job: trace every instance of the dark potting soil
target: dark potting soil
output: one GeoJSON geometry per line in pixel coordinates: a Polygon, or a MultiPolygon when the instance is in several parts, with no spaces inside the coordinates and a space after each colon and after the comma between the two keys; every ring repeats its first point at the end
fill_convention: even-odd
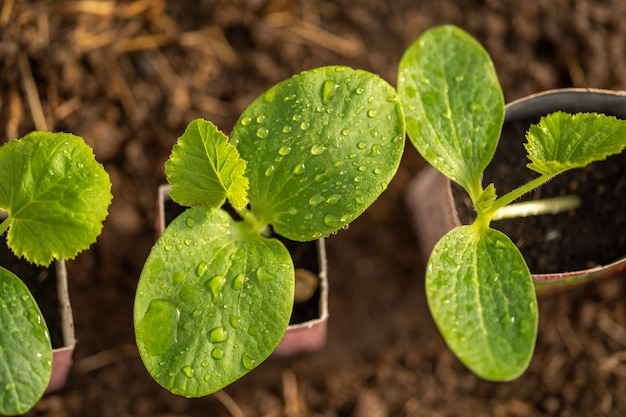
{"type": "MultiPolygon", "coordinates": [[[[608,264],[626,256],[626,207],[624,200],[626,189],[626,152],[592,164],[584,168],[567,171],[518,200],[525,201],[567,195],[578,195],[582,202],[580,208],[561,213],[502,220],[492,222],[492,227],[506,233],[518,247],[526,259],[532,273],[551,273],[576,271],[608,264]]],[[[484,174],[483,185],[494,183],[499,197],[539,175],[526,167],[528,161],[524,146],[526,133],[531,123],[537,123],[538,119],[505,124],[496,153],[484,174]]],[[[453,191],[462,224],[468,224],[475,216],[469,200],[463,189],[455,183],[453,191]]]]}

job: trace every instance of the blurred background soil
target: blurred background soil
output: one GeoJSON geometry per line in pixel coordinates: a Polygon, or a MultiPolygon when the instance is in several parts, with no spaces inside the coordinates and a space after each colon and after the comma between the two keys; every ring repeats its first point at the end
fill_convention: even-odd
{"type": "Polygon", "coordinates": [[[153,240],[156,186],[164,182],[164,163],[175,141],[190,120],[203,116],[228,133],[242,110],[269,86],[304,69],[340,63],[377,73],[395,86],[397,63],[406,47],[422,32],[435,24],[456,23],[476,37],[492,55],[507,101],[547,89],[572,86],[626,90],[626,2],[619,0],[465,0],[391,0],[203,0],[173,1],[157,0],[101,1],[3,0],[0,4],[0,137],[2,141],[20,137],[34,129],[67,131],[84,137],[112,177],[114,199],[99,242],[68,264],[78,343],[68,383],[62,391],[45,397],[28,416],[145,416],[168,417],[199,416],[321,416],[336,417],[429,416],[626,416],[626,303],[622,276],[540,299],[540,331],[535,355],[528,372],[514,382],[494,384],[475,378],[450,353],[436,330],[426,306],[423,286],[424,264],[405,209],[404,192],[407,183],[425,164],[412,147],[408,147],[396,179],[371,209],[342,232],[329,238],[330,319],[327,346],[319,353],[288,359],[272,358],[238,382],[215,395],[195,400],[172,396],[151,380],[137,355],[132,326],[132,302],[138,277],[153,240]]]}

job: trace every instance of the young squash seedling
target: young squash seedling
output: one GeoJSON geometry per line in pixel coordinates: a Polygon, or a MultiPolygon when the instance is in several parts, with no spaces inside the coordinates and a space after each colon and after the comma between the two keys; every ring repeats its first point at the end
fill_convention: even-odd
{"type": "Polygon", "coordinates": [[[140,277],[135,298],[134,321],[138,349],[147,370],[158,383],[175,394],[193,398],[208,395],[239,379],[266,359],[279,343],[288,325],[294,301],[294,266],[287,248],[272,235],[277,234],[294,241],[311,241],[338,231],[355,219],[385,190],[397,170],[403,152],[405,132],[403,112],[395,90],[383,80],[369,72],[336,66],[305,71],[270,88],[243,112],[232,131],[231,141],[211,123],[201,119],[191,122],[174,147],[166,166],[167,179],[171,186],[170,196],[178,204],[190,207],[167,226],[149,254],[140,277]],[[222,207],[226,202],[235,211],[234,215],[222,207]]]}
{"type": "MultiPolygon", "coordinates": [[[[68,260],[89,247],[99,235],[112,198],[110,178],[101,164],[96,161],[91,148],[79,137],[70,134],[35,131],[18,140],[10,141],[0,146],[0,209],[4,214],[0,223],[0,234],[6,233],[7,244],[17,256],[37,265],[48,266],[54,260],[68,260]]],[[[2,325],[0,338],[0,415],[17,415],[28,411],[43,395],[51,375],[52,350],[48,329],[36,300],[21,279],[5,268],[0,267],[0,321],[2,325]]]]}
{"type": "MultiPolygon", "coordinates": [[[[476,216],[474,224],[457,227],[446,234],[435,246],[427,263],[426,286],[428,304],[435,321],[447,344],[465,365],[482,378],[495,381],[513,380],[524,372],[533,354],[537,332],[538,314],[535,290],[529,269],[519,250],[506,235],[490,227],[491,220],[508,215],[502,212],[515,200],[566,170],[582,167],[622,151],[626,145],[626,121],[594,113],[567,114],[560,112],[547,115],[527,131],[525,146],[530,162],[527,166],[538,174],[535,179],[498,198],[494,183],[483,187],[482,174],[494,155],[504,118],[504,99],[493,65],[488,54],[478,42],[461,29],[451,26],[440,26],[427,31],[408,48],[399,65],[398,91],[406,113],[407,132],[413,145],[428,162],[450,179],[464,188],[474,205],[476,216]]],[[[575,197],[564,200],[566,208],[578,205],[575,197]]]]}

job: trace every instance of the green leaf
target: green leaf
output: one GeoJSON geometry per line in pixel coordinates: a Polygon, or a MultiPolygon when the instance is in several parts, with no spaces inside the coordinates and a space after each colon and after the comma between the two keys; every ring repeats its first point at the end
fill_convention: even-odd
{"type": "Polygon", "coordinates": [[[398,91],[406,113],[407,132],[413,144],[426,160],[445,175],[466,189],[474,202],[480,193],[480,177],[495,151],[504,117],[504,99],[493,64],[488,54],[478,42],[463,30],[453,26],[441,26],[426,31],[409,47],[400,61],[398,79],[398,91]]]}
{"type": "Polygon", "coordinates": [[[79,252],[89,247],[99,235],[112,198],[110,180],[102,165],[96,161],[91,148],[79,137],[70,134],[35,131],[18,140],[9,142],[0,147],[0,192],[0,208],[9,213],[7,242],[17,256],[24,257],[29,261],[41,265],[49,265],[53,259],[71,259],[79,252]]]}
{"type": "Polygon", "coordinates": [[[234,127],[232,138],[243,158],[247,161],[250,183],[249,198],[252,210],[261,221],[272,224],[276,232],[290,239],[300,241],[313,240],[338,230],[359,216],[386,188],[396,172],[403,152],[405,131],[402,109],[394,89],[382,79],[370,73],[345,67],[323,67],[301,73],[272,87],[246,109],[234,127]]]}
{"type": "Polygon", "coordinates": [[[134,309],[134,323],[138,348],[146,368],[156,381],[171,392],[188,397],[197,397],[207,395],[233,382],[262,362],[276,347],[287,328],[292,309],[294,288],[294,268],[288,250],[277,240],[264,238],[253,231],[247,222],[235,222],[225,210],[197,207],[188,210],[176,218],[166,229],[153,248],[145,264],[138,283],[134,309]]]}
{"type": "Polygon", "coordinates": [[[228,198],[232,206],[238,209],[244,208],[247,204],[246,196],[248,187],[248,179],[244,176],[246,169],[246,162],[240,158],[236,148],[229,143],[227,137],[210,122],[202,119],[198,119],[191,122],[172,150],[172,154],[166,164],[166,173],[171,187],[171,196],[173,200],[182,205],[189,206],[203,206],[213,208],[221,207],[228,198]]]}
{"type": "Polygon", "coordinates": [[[567,114],[562,112],[556,112],[542,118],[537,125],[532,125],[527,134],[527,141],[525,145],[530,161],[529,168],[543,175],[553,176],[569,169],[583,167],[595,161],[602,160],[611,155],[619,153],[626,147],[626,121],[602,114],[590,113],[567,114]]]}
{"type": "Polygon", "coordinates": [[[47,328],[41,312],[29,290],[19,278],[4,268],[0,268],[0,321],[2,325],[0,336],[0,415],[14,415],[23,414],[35,405],[42,396],[49,383],[51,373],[52,349],[47,328]]]}
{"type": "Polygon", "coordinates": [[[505,381],[515,379],[527,368],[533,353],[537,331],[538,316],[536,296],[530,273],[519,251],[507,236],[493,229],[483,229],[473,226],[462,226],[452,230],[437,243],[428,262],[426,280],[426,292],[429,306],[438,327],[450,348],[464,364],[480,377],[494,381],[505,381]]]}

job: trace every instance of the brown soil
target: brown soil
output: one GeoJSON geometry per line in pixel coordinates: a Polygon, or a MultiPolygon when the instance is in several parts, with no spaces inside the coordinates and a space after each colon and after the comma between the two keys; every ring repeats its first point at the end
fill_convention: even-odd
{"type": "Polygon", "coordinates": [[[540,329],[536,353],[527,373],[515,382],[498,384],[481,381],[460,365],[443,343],[426,308],[423,285],[424,265],[404,207],[404,186],[425,164],[415,151],[408,147],[398,175],[383,196],[345,231],[329,238],[330,318],[327,348],[317,353],[292,359],[271,359],[223,392],[200,400],[171,396],[150,379],[136,353],[131,317],[134,291],[142,265],[152,244],[157,185],[164,181],[163,167],[170,150],[188,122],[197,117],[209,118],[228,133],[243,108],[269,86],[302,70],[322,65],[345,64],[375,72],[394,84],[397,63],[403,51],[418,34],[437,23],[455,23],[476,36],[492,54],[508,101],[545,89],[569,86],[626,89],[626,27],[622,24],[626,3],[619,1],[535,0],[516,3],[487,0],[370,1],[222,0],[183,1],[145,0],[128,1],[6,0],[0,5],[0,121],[2,139],[20,137],[34,128],[66,131],[83,136],[111,175],[115,199],[101,237],[93,247],[68,265],[78,341],[74,365],[64,391],[44,397],[29,416],[365,416],[618,416],[626,414],[626,301],[623,282],[618,277],[540,299],[540,329]]]}

